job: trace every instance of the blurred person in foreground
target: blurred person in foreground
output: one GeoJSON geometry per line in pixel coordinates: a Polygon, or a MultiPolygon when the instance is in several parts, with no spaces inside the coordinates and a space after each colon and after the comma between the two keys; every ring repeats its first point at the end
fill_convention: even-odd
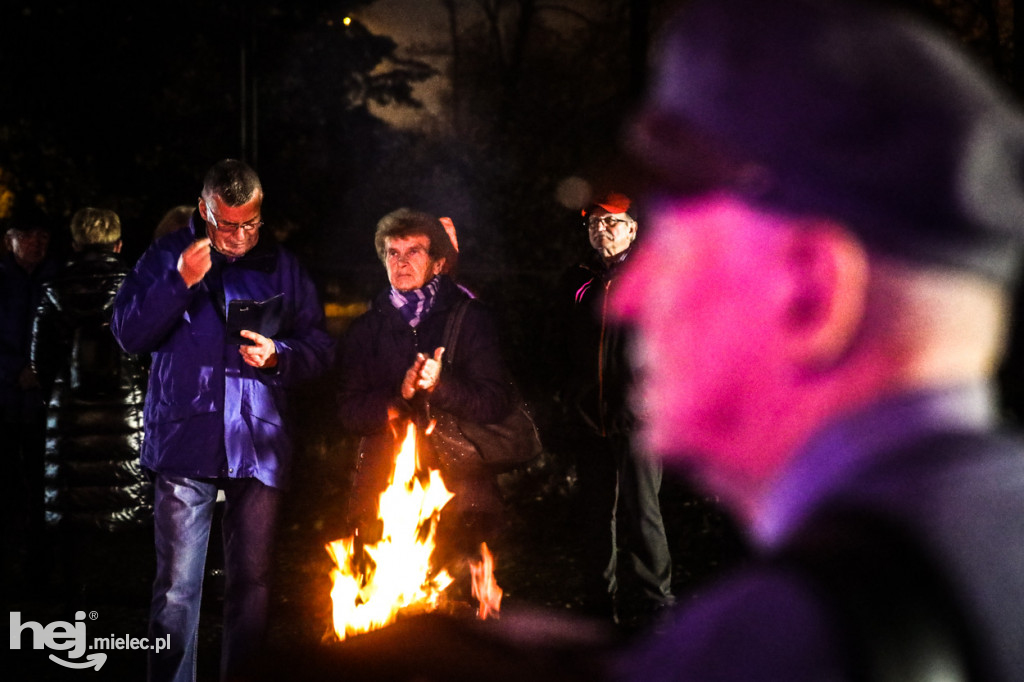
{"type": "MultiPolygon", "coordinates": [[[[338,418],[346,429],[361,437],[347,520],[368,544],[376,542],[375,531],[369,530],[376,522],[378,496],[387,486],[396,451],[396,425],[412,419],[422,430],[428,423],[430,406],[458,417],[484,423],[497,422],[513,408],[512,395],[495,322],[487,308],[464,291],[445,273],[455,246],[441,221],[429,214],[404,208],[389,213],[378,222],[375,237],[376,252],[387,272],[389,285],[376,297],[368,311],[353,321],[339,347],[338,418]],[[459,336],[458,360],[452,368],[444,364],[442,342],[447,322],[456,306],[469,300],[459,336]]],[[[481,542],[494,540],[502,525],[503,508],[495,474],[480,463],[437,461],[447,488],[456,495],[442,511],[438,537],[437,562],[468,576],[459,563],[461,559],[475,557],[481,542]]]]}
{"type": "Polygon", "coordinates": [[[324,316],[313,282],[294,256],[261,234],[263,191],[257,172],[241,161],[227,159],[214,164],[206,174],[197,209],[189,226],[154,241],[125,280],[116,298],[112,329],[126,351],[151,354],[152,360],[145,406],[145,434],[141,462],[153,475],[157,569],[150,614],[150,638],[170,636],[170,650],[149,655],[150,680],[194,680],[198,629],[206,551],[218,489],[225,495],[222,525],[225,567],[222,679],[245,679],[250,675],[266,629],[273,534],[292,459],[292,438],[286,426],[288,391],[328,370],[334,347],[324,328],[324,316]],[[272,339],[249,329],[240,333],[252,346],[228,336],[224,311],[232,300],[264,301],[282,294],[278,333],[272,339]]]}
{"type": "Polygon", "coordinates": [[[992,375],[1003,351],[1008,305],[1024,238],[1024,119],[1004,93],[939,34],[870,4],[804,0],[702,0],[692,3],[667,28],[648,97],[628,133],[628,146],[650,174],[650,217],[646,242],[632,258],[611,303],[617,317],[638,327],[636,407],[646,416],[643,443],[671,466],[687,468],[725,500],[744,523],[760,558],[705,593],[666,628],[616,660],[615,677],[642,680],[742,680],[967,679],[1010,682],[1024,677],[1024,448],[999,425],[992,375]]]}
{"type": "Polygon", "coordinates": [[[592,615],[612,618],[628,629],[644,626],[672,602],[671,583],[672,564],[659,502],[662,475],[661,462],[638,453],[631,438],[636,419],[627,399],[631,376],[626,350],[630,338],[625,328],[609,319],[607,303],[633,250],[639,227],[631,199],[618,191],[598,196],[584,211],[584,223],[591,252],[587,258],[567,271],[559,288],[561,309],[571,306],[556,323],[568,335],[558,349],[564,358],[566,376],[564,393],[571,421],[579,490],[577,494],[583,544],[584,611],[592,615]],[[624,561],[617,560],[621,548],[624,561]]]}
{"type": "MultiPolygon", "coordinates": [[[[117,533],[131,538],[131,531],[149,528],[152,516],[151,487],[138,460],[143,435],[142,414],[146,375],[142,360],[121,350],[109,329],[115,296],[129,269],[119,255],[122,245],[120,220],[115,211],[85,207],[74,214],[70,226],[73,254],[62,270],[43,286],[43,294],[34,322],[31,351],[32,366],[47,398],[47,419],[45,453],[45,518],[48,529],[55,531],[63,584],[74,600],[83,588],[80,577],[85,554],[104,535],[117,533]]],[[[109,541],[100,541],[100,547],[113,548],[109,541]]]]}

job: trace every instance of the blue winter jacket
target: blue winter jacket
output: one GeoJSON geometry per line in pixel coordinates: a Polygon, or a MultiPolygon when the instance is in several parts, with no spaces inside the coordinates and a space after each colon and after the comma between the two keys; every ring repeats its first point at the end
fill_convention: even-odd
{"type": "Polygon", "coordinates": [[[212,268],[200,283],[188,289],[177,270],[178,257],[187,246],[205,233],[204,222],[194,213],[190,227],[165,236],[148,248],[117,294],[111,329],[126,352],[152,354],[152,363],[144,411],[145,437],[141,455],[142,465],[156,472],[196,478],[253,477],[272,487],[285,487],[293,448],[283,419],[288,389],[325,372],[333,356],[333,343],[324,328],[324,314],[313,284],[294,256],[266,237],[243,257],[231,262],[214,250],[212,268]],[[279,362],[273,369],[257,369],[242,362],[237,346],[225,339],[225,303],[235,299],[264,300],[282,292],[285,296],[281,330],[274,338],[279,362]]]}

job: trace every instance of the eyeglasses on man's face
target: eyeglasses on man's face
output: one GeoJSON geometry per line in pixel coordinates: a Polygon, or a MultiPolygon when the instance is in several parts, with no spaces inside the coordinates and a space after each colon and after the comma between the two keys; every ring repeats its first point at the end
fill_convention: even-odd
{"type": "Polygon", "coordinates": [[[259,228],[264,224],[260,217],[245,223],[234,223],[218,221],[212,212],[208,212],[208,217],[209,221],[215,228],[218,232],[226,234],[232,234],[241,229],[246,232],[250,232],[259,228]]]}
{"type": "Polygon", "coordinates": [[[605,215],[603,216],[592,216],[588,218],[586,222],[588,229],[598,229],[602,227],[606,229],[611,229],[620,223],[627,223],[628,221],[624,219],[617,218],[611,215],[605,215]]]}

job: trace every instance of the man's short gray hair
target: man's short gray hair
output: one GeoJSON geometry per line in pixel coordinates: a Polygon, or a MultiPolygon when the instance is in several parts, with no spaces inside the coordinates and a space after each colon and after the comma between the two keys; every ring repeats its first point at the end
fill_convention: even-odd
{"type": "Polygon", "coordinates": [[[243,205],[250,201],[256,193],[262,194],[262,185],[256,172],[247,163],[234,159],[225,159],[216,163],[207,171],[204,181],[202,196],[205,200],[217,195],[229,206],[234,207],[243,205]]]}

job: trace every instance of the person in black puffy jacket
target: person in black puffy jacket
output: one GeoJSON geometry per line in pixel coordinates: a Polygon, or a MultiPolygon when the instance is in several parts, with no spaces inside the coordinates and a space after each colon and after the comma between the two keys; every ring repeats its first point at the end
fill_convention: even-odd
{"type": "Polygon", "coordinates": [[[139,464],[146,369],[140,357],[124,353],[109,330],[113,300],[129,268],[120,257],[121,227],[118,215],[109,209],[83,208],[72,217],[71,228],[74,253],[62,272],[45,284],[32,331],[31,362],[48,399],[45,456],[44,516],[47,528],[60,530],[58,543],[66,568],[77,563],[75,544],[90,531],[113,532],[147,528],[152,518],[151,487],[139,464]]]}

